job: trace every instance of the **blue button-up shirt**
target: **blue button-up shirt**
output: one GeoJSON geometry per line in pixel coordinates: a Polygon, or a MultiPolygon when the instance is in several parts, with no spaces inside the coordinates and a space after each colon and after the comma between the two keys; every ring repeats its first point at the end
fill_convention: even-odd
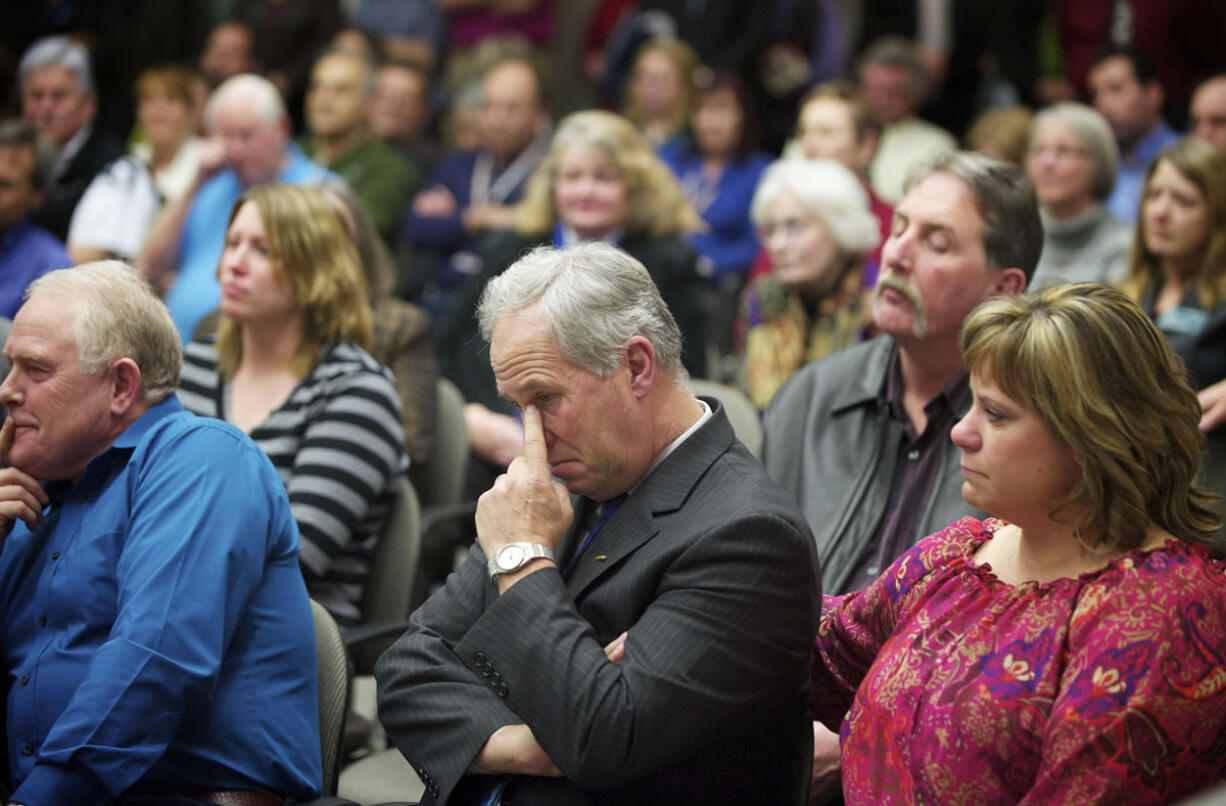
{"type": "Polygon", "coordinates": [[[17,522],[0,553],[0,613],[7,692],[7,735],[14,800],[28,805],[101,803],[139,783],[143,787],[230,789],[263,788],[301,799],[316,796],[321,782],[313,622],[298,562],[298,537],[283,485],[265,455],[241,432],[222,421],[192,416],[172,396],[150,408],[89,464],[80,482],[47,484],[52,502],[36,532],[17,522]]]}
{"type": "Polygon", "coordinates": [[[73,262],[62,242],[49,232],[26,220],[0,238],[0,316],[13,317],[22,304],[24,291],[31,282],[49,271],[72,266],[73,262]]]}

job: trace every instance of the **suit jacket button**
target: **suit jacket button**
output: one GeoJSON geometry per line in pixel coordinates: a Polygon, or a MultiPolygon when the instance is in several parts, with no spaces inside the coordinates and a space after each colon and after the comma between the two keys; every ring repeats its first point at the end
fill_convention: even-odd
{"type": "Polygon", "coordinates": [[[499,697],[505,698],[509,694],[509,689],[506,683],[498,683],[496,689],[497,693],[499,697]]]}
{"type": "Polygon", "coordinates": [[[477,666],[481,666],[485,665],[486,661],[486,656],[484,652],[479,651],[475,653],[474,658],[475,663],[477,666]]]}

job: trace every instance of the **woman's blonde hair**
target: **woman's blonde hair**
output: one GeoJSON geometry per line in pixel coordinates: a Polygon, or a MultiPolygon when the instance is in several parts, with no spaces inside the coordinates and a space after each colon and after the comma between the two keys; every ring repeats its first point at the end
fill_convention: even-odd
{"type": "Polygon", "coordinates": [[[530,178],[522,201],[515,210],[515,229],[525,235],[536,236],[549,232],[557,219],[554,197],[554,186],[562,155],[570,145],[580,145],[593,150],[617,169],[626,185],[626,218],[621,227],[625,234],[658,237],[683,233],[699,229],[700,220],[688,201],[671,171],[656,155],[642,135],[627,119],[613,113],[594,110],[573,113],[562,120],[553,137],[549,153],[530,178]]]}
{"type": "Polygon", "coordinates": [[[1199,430],[1200,408],[1183,366],[1148,316],[1122,292],[1095,283],[1051,285],[1031,294],[990,298],[973,311],[962,328],[961,343],[965,365],[972,374],[985,376],[1020,405],[1037,413],[1052,434],[1071,449],[1080,467],[1080,477],[1052,515],[1073,526],[1082,541],[1099,551],[1120,551],[1141,545],[1151,522],[1183,540],[1212,543],[1220,522],[1212,495],[1195,486],[1204,442],[1199,430]]]}
{"type": "Polygon", "coordinates": [[[1208,238],[1196,279],[1196,287],[1200,304],[1207,310],[1226,298],[1226,157],[1210,144],[1195,137],[1188,137],[1162,150],[1147,169],[1139,216],[1135,231],[1128,276],[1123,285],[1124,290],[1135,300],[1141,300],[1149,288],[1161,286],[1163,278],[1161,262],[1145,243],[1144,222],[1145,199],[1154,174],[1161,163],[1166,162],[1198,188],[1208,206],[1210,217],[1208,238]]]}
{"type": "Polygon", "coordinates": [[[625,93],[622,112],[636,127],[645,124],[645,115],[639,106],[634,94],[633,87],[642,63],[649,54],[659,54],[666,58],[676,69],[684,97],[675,106],[670,121],[672,130],[680,131],[688,125],[694,102],[695,77],[700,65],[700,60],[695,50],[683,40],[672,38],[660,38],[645,42],[636,52],[630,78],[625,83],[625,93]]]}
{"type": "MultiPolygon", "coordinates": [[[[368,350],[371,343],[372,319],[364,276],[353,243],[340,216],[316,190],[281,184],[265,184],[244,191],[232,207],[227,230],[240,209],[249,201],[254,204],[261,218],[270,257],[277,271],[283,272],[290,282],[296,305],[302,315],[302,341],[293,359],[293,369],[300,377],[306,375],[317,360],[321,346],[334,341],[351,341],[368,350]]],[[[223,314],[219,323],[217,346],[219,372],[227,378],[237,369],[242,357],[241,325],[223,314]]]]}

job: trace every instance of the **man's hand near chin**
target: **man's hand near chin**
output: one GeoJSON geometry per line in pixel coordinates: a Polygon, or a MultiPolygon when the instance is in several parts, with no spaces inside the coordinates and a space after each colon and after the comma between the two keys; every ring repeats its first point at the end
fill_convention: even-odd
{"type": "MultiPolygon", "coordinates": [[[[39,481],[15,467],[5,467],[0,470],[0,547],[11,531],[13,524],[18,520],[22,520],[32,532],[43,523],[43,508],[50,502],[39,481]]],[[[6,459],[14,438],[15,424],[10,415],[0,430],[0,455],[6,459]]]]}

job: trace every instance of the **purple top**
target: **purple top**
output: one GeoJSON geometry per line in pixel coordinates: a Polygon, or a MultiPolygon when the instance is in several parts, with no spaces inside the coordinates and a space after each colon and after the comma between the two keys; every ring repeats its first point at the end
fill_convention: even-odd
{"type": "Polygon", "coordinates": [[[825,597],[814,659],[811,699],[816,717],[829,726],[840,725],[846,804],[961,803],[1097,804],[1174,802],[1221,779],[1226,761],[1220,749],[1226,730],[1226,582],[1222,565],[1198,545],[1172,540],[1150,551],[1133,550],[1099,570],[1073,578],[1011,586],[997,579],[987,564],[975,565],[972,555],[1003,523],[965,518],[907,550],[869,589],[841,597],[825,597]]]}

